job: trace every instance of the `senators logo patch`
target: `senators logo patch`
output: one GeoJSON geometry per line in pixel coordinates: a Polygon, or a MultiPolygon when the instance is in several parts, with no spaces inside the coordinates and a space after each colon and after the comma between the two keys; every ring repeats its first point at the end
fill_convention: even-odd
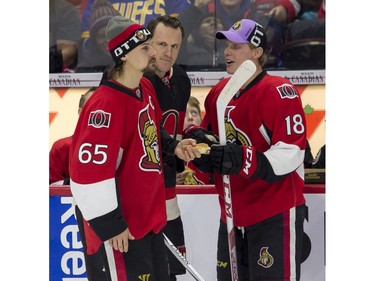
{"type": "Polygon", "coordinates": [[[102,110],[97,110],[90,113],[88,121],[88,126],[92,126],[96,128],[100,128],[104,127],[108,128],[110,123],[111,115],[111,114],[106,112],[102,110]]]}
{"type": "Polygon", "coordinates": [[[241,28],[241,21],[237,21],[237,22],[233,24],[232,28],[233,30],[237,30],[241,28]]]}
{"type": "Polygon", "coordinates": [[[234,122],[231,118],[231,111],[235,109],[235,107],[233,106],[229,106],[226,108],[225,119],[225,126],[226,136],[227,142],[234,143],[238,143],[242,144],[246,146],[250,146],[251,142],[244,132],[237,128],[234,122]]]}
{"type": "Polygon", "coordinates": [[[139,41],[145,41],[147,38],[147,34],[146,36],[147,31],[145,30],[137,30],[135,34],[135,35],[139,41]]]}
{"type": "Polygon", "coordinates": [[[260,257],[258,261],[257,260],[258,265],[259,265],[265,268],[268,268],[272,266],[274,262],[274,258],[273,257],[268,251],[268,248],[270,247],[262,247],[260,251],[260,257]]]}
{"type": "Polygon", "coordinates": [[[283,84],[283,85],[276,87],[282,99],[283,98],[290,98],[288,99],[298,98],[298,94],[296,90],[292,85],[288,84],[283,84]]]}
{"type": "Polygon", "coordinates": [[[147,171],[155,171],[162,172],[160,153],[158,139],[157,129],[154,121],[150,118],[149,111],[149,104],[147,107],[142,110],[139,115],[139,134],[142,140],[144,149],[144,156],[140,160],[139,165],[142,170],[147,171]]]}

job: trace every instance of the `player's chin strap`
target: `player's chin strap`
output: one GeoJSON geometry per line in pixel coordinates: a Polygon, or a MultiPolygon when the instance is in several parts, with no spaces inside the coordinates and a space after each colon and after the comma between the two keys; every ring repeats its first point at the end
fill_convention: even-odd
{"type": "Polygon", "coordinates": [[[168,238],[163,232],[164,237],[164,241],[166,246],[186,269],[191,275],[195,280],[200,281],[205,281],[201,275],[197,272],[186,258],[180,252],[168,238]]]}

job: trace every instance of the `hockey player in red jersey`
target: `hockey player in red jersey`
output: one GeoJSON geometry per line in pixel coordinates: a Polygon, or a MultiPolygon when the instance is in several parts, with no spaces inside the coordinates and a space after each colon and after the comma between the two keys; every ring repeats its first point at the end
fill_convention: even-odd
{"type": "MultiPolygon", "coordinates": [[[[239,280],[276,280],[280,281],[291,280],[295,281],[300,279],[301,252],[302,248],[303,226],[306,211],[305,200],[303,193],[304,181],[304,171],[303,164],[306,141],[306,128],[305,117],[300,96],[297,90],[290,81],[281,77],[269,75],[263,68],[266,58],[266,38],[264,29],[252,20],[245,19],[235,23],[228,31],[218,31],[215,38],[226,40],[225,56],[227,73],[233,74],[244,60],[252,60],[256,66],[256,72],[247,81],[230,101],[225,110],[225,123],[226,145],[212,145],[210,155],[194,160],[194,163],[206,172],[214,171],[214,180],[219,196],[221,211],[221,218],[218,236],[217,267],[217,276],[219,281],[231,281],[231,274],[226,221],[226,210],[222,175],[230,175],[232,210],[237,253],[237,261],[239,280]]],[[[210,91],[205,100],[206,115],[200,125],[218,135],[218,126],[216,100],[230,78],[226,78],[216,84],[210,91]]]]}
{"type": "Polygon", "coordinates": [[[88,255],[103,249],[106,267],[107,280],[125,280],[129,281],[142,280],[169,280],[167,253],[161,232],[166,223],[165,194],[161,152],[174,154],[183,160],[188,161],[201,156],[196,148],[183,149],[183,145],[190,144],[195,145],[195,140],[189,139],[180,142],[171,138],[161,125],[162,115],[154,89],[149,81],[143,77],[143,73],[155,54],[155,50],[151,46],[151,34],[146,28],[120,16],[115,16],[109,22],[106,29],[109,50],[115,62],[108,72],[108,79],[102,83],[89,99],[80,115],[73,137],[70,152],[70,181],[72,194],[84,218],[86,242],[88,255]]]}

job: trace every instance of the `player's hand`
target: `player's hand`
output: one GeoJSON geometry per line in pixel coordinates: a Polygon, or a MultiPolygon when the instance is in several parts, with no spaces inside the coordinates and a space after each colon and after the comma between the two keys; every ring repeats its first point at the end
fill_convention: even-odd
{"type": "Polygon", "coordinates": [[[187,183],[184,182],[188,179],[188,178],[193,176],[195,173],[195,171],[191,169],[187,166],[185,166],[185,170],[180,173],[177,173],[176,176],[176,184],[182,185],[187,183]]]}
{"type": "Polygon", "coordinates": [[[201,154],[195,146],[196,146],[196,140],[192,139],[188,138],[190,139],[184,139],[179,142],[175,149],[175,155],[186,162],[188,162],[201,157],[201,154]]]}
{"type": "Polygon", "coordinates": [[[195,0],[194,3],[194,7],[195,5],[198,9],[202,10],[209,4],[211,0],[195,0]]]}
{"type": "Polygon", "coordinates": [[[128,240],[133,240],[135,239],[131,234],[129,230],[129,228],[127,228],[127,229],[118,235],[108,240],[110,245],[116,250],[120,251],[121,253],[125,252],[128,252],[129,245],[128,240]]]}
{"type": "Polygon", "coordinates": [[[286,8],[283,6],[280,5],[273,8],[267,13],[265,15],[270,17],[270,21],[272,19],[277,21],[278,22],[282,23],[286,23],[288,18],[288,14],[286,8]]]}
{"type": "Polygon", "coordinates": [[[229,144],[225,145],[215,145],[211,146],[210,158],[211,158],[213,168],[219,173],[225,175],[238,174],[240,170],[243,165],[243,150],[242,146],[234,144],[229,144]]]}
{"type": "Polygon", "coordinates": [[[176,176],[176,184],[179,185],[183,185],[185,180],[185,178],[187,174],[187,173],[188,172],[184,171],[180,173],[177,173],[176,176]]]}

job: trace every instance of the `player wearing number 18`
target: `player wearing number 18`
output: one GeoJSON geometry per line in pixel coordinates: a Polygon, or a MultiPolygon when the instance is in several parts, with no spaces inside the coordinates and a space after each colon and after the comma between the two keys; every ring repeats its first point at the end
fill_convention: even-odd
{"type": "MultiPolygon", "coordinates": [[[[227,40],[224,52],[227,72],[232,75],[245,60],[251,60],[256,65],[256,70],[229,102],[225,110],[225,127],[226,145],[212,145],[210,154],[193,161],[200,169],[209,172],[214,171],[214,180],[219,196],[221,211],[221,219],[218,236],[217,273],[219,281],[231,281],[231,275],[226,222],[226,211],[232,212],[236,244],[239,281],[250,280],[291,280],[295,281],[300,279],[300,270],[303,230],[306,208],[303,192],[304,182],[304,171],[303,164],[306,141],[306,124],[300,94],[290,81],[281,77],[269,75],[263,68],[266,58],[266,39],[265,30],[254,21],[245,19],[235,23],[228,31],[218,31],[215,38],[227,40]],[[232,210],[227,210],[223,184],[223,175],[229,175],[231,190],[232,210]]],[[[218,125],[217,110],[216,104],[218,97],[230,78],[221,81],[211,89],[205,100],[206,114],[200,126],[218,135],[218,125]]]]}

